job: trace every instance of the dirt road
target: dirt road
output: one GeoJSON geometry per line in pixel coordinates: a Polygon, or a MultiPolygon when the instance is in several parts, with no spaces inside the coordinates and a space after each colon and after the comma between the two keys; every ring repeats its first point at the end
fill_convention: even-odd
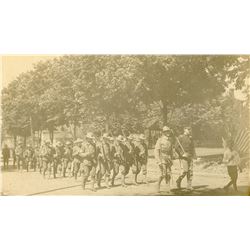
{"type": "MultiPolygon", "coordinates": [[[[119,175],[115,183],[115,186],[110,189],[105,188],[104,183],[102,188],[97,190],[97,192],[93,192],[89,189],[90,185],[88,183],[86,190],[82,190],[81,185],[81,181],[80,179],[76,181],[72,178],[43,179],[43,177],[37,172],[25,172],[20,173],[16,171],[10,172],[2,172],[2,194],[5,195],[169,195],[166,192],[166,186],[162,183],[162,189],[160,193],[156,193],[156,184],[159,172],[154,160],[155,159],[149,159],[148,170],[148,176],[149,184],[141,184],[137,186],[132,185],[132,178],[131,172],[127,177],[126,181],[128,185],[127,189],[120,186],[120,178],[119,175]]],[[[246,170],[239,174],[238,184],[239,186],[239,193],[235,193],[231,190],[228,194],[222,188],[228,181],[228,177],[226,173],[226,169],[221,166],[217,166],[209,168],[203,168],[201,164],[196,164],[194,171],[193,185],[194,190],[191,192],[186,189],[185,190],[186,182],[185,178],[182,185],[183,189],[177,190],[175,182],[180,171],[180,166],[176,160],[172,169],[171,194],[170,195],[249,195],[249,176],[246,170]],[[215,171],[215,167],[220,168],[215,171]]]]}

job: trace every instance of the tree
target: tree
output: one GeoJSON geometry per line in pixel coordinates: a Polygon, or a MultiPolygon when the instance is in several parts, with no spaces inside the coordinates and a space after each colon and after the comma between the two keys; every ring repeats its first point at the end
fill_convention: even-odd
{"type": "MultiPolygon", "coordinates": [[[[137,86],[137,92],[140,92],[141,97],[145,103],[156,103],[160,106],[164,123],[167,124],[168,122],[169,109],[173,109],[187,104],[200,103],[220,95],[224,92],[230,81],[234,82],[238,76],[235,72],[237,68],[241,68],[243,63],[238,57],[234,56],[142,56],[140,67],[141,79],[137,86]]],[[[238,84],[239,89],[242,85],[238,84]]]]}

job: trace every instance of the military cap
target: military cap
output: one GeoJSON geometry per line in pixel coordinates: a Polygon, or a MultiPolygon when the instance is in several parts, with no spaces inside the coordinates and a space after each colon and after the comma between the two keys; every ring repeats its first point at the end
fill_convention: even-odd
{"type": "Polygon", "coordinates": [[[120,134],[117,138],[118,141],[123,142],[124,142],[124,137],[121,135],[120,134]]]}
{"type": "Polygon", "coordinates": [[[74,144],[81,143],[83,142],[83,140],[79,138],[76,138],[78,139],[74,141],[74,144]]]}
{"type": "Polygon", "coordinates": [[[144,134],[140,134],[139,137],[140,140],[146,140],[146,138],[144,134]]]}
{"type": "Polygon", "coordinates": [[[128,139],[133,140],[134,138],[134,137],[131,133],[128,137],[128,139]]]}
{"type": "Polygon", "coordinates": [[[92,132],[88,132],[86,135],[86,138],[93,139],[95,138],[92,132]]]}
{"type": "Polygon", "coordinates": [[[163,132],[167,131],[171,131],[171,129],[169,127],[165,126],[164,126],[162,130],[163,130],[163,132]]]}
{"type": "Polygon", "coordinates": [[[108,133],[104,133],[102,137],[108,139],[109,139],[109,137],[108,133]]]}
{"type": "Polygon", "coordinates": [[[107,138],[111,141],[114,141],[114,138],[111,136],[110,136],[107,138]]]}
{"type": "Polygon", "coordinates": [[[48,139],[46,142],[45,140],[45,144],[50,144],[50,141],[48,139]]]}
{"type": "Polygon", "coordinates": [[[184,130],[188,129],[186,130],[190,130],[193,129],[189,126],[186,126],[185,125],[184,130]]]}
{"type": "Polygon", "coordinates": [[[62,144],[59,140],[56,144],[56,146],[61,147],[62,145],[62,144]]]}
{"type": "Polygon", "coordinates": [[[71,145],[71,143],[72,142],[68,141],[64,144],[69,145],[71,145]]]}

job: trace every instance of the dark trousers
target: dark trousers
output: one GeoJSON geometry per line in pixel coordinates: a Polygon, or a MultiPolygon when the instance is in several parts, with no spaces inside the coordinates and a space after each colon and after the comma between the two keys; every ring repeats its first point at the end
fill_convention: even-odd
{"type": "Polygon", "coordinates": [[[9,166],[9,157],[4,157],[3,160],[4,164],[4,168],[8,168],[9,166]]]}
{"type": "Polygon", "coordinates": [[[228,173],[231,179],[230,182],[224,187],[226,188],[231,187],[229,186],[233,185],[235,191],[237,191],[237,181],[238,175],[237,166],[227,166],[228,173]]]}

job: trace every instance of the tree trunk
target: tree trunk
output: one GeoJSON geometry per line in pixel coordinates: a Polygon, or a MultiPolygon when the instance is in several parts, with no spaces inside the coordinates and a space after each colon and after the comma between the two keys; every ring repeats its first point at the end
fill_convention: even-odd
{"type": "Polygon", "coordinates": [[[51,128],[49,130],[49,135],[51,143],[53,143],[54,135],[54,130],[55,129],[51,128]]]}
{"type": "Polygon", "coordinates": [[[73,127],[74,125],[73,130],[73,136],[74,140],[76,140],[77,134],[77,130],[76,132],[77,127],[75,123],[74,123],[73,127]]]}
{"type": "Polygon", "coordinates": [[[24,135],[24,147],[26,147],[26,135],[24,135]]]}
{"type": "Polygon", "coordinates": [[[41,145],[42,137],[42,130],[38,130],[38,141],[39,145],[41,145]]]}
{"type": "Polygon", "coordinates": [[[14,148],[16,148],[17,141],[17,137],[14,133],[14,148]]]}
{"type": "Polygon", "coordinates": [[[106,116],[105,128],[105,132],[108,133],[109,133],[110,126],[109,125],[110,121],[109,120],[109,115],[106,116]]]}
{"type": "Polygon", "coordinates": [[[162,112],[164,125],[167,125],[168,123],[168,103],[166,101],[162,101],[162,112]]]}
{"type": "Polygon", "coordinates": [[[34,145],[34,136],[33,123],[31,115],[30,118],[30,126],[31,140],[31,144],[33,148],[34,145]]]}

